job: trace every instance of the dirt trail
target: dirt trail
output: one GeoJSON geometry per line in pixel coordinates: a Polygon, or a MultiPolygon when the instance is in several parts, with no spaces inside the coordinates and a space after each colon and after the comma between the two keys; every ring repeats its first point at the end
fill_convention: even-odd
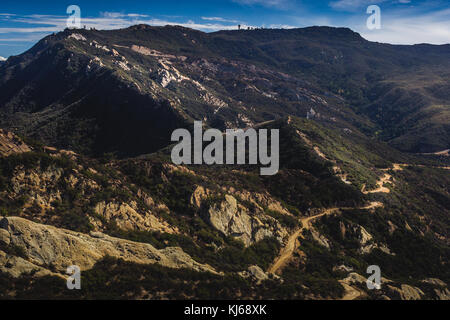
{"type": "MultiPolygon", "coordinates": [[[[275,274],[284,267],[287,262],[291,259],[295,249],[299,246],[298,242],[298,238],[301,237],[304,230],[309,230],[312,225],[312,221],[313,221],[327,215],[330,215],[340,210],[351,209],[356,209],[349,207],[343,207],[341,208],[337,207],[324,210],[322,213],[313,216],[302,218],[300,220],[300,228],[298,229],[290,236],[286,245],[281,251],[280,254],[268,270],[269,273],[275,274]]],[[[359,209],[368,210],[383,206],[382,202],[371,202],[370,204],[364,207],[360,207],[359,209]]]]}
{"type": "Polygon", "coordinates": [[[268,272],[274,274],[282,268],[291,258],[295,250],[298,246],[297,241],[298,243],[298,238],[302,236],[302,231],[310,229],[311,225],[311,221],[319,218],[323,216],[331,214],[340,208],[330,208],[332,209],[327,209],[323,212],[317,215],[311,216],[300,219],[300,228],[298,229],[290,236],[286,245],[281,251],[278,257],[269,269],[268,272]]]}
{"type": "Polygon", "coordinates": [[[355,300],[359,298],[365,294],[365,293],[358,289],[349,285],[342,280],[340,280],[339,283],[343,286],[345,290],[345,295],[339,300],[355,300]]]}
{"type": "MultiPolygon", "coordinates": [[[[403,170],[403,166],[406,166],[403,164],[394,163],[393,166],[394,167],[390,170],[397,171],[401,171],[403,170]]],[[[386,171],[390,169],[385,169],[386,171]]]]}
{"type": "Polygon", "coordinates": [[[448,166],[444,167],[444,166],[439,167],[435,166],[428,166],[416,164],[400,164],[394,163],[393,166],[393,168],[389,169],[384,169],[381,171],[387,171],[391,170],[394,171],[401,171],[405,169],[403,168],[409,166],[420,167],[425,167],[430,168],[441,169],[450,170],[450,167],[448,166]]]}
{"type": "Polygon", "coordinates": [[[384,187],[384,184],[390,181],[392,177],[390,174],[386,173],[377,181],[377,188],[373,190],[367,191],[365,190],[365,186],[364,184],[361,190],[362,193],[368,195],[366,194],[377,193],[390,193],[390,189],[384,187]]]}
{"type": "MultiPolygon", "coordinates": [[[[275,274],[281,270],[292,257],[297,247],[299,247],[298,238],[302,237],[303,231],[311,229],[313,221],[327,215],[330,215],[340,210],[358,209],[365,210],[369,210],[384,206],[383,203],[379,202],[370,202],[367,206],[355,208],[349,207],[338,207],[326,209],[319,214],[312,216],[299,219],[300,226],[289,238],[286,245],[282,249],[279,255],[275,260],[273,264],[269,267],[268,272],[269,273],[275,274]]],[[[391,180],[391,175],[386,173],[377,183],[378,187],[377,189],[367,192],[364,191],[364,185],[362,192],[366,194],[379,192],[388,193],[391,191],[383,186],[383,184],[391,180]]],[[[341,283],[346,291],[346,293],[342,300],[351,300],[360,297],[363,293],[347,284],[341,283]]]]}
{"type": "MultiPolygon", "coordinates": [[[[390,193],[390,189],[384,187],[384,184],[390,182],[392,178],[391,174],[385,173],[376,183],[377,187],[376,189],[367,191],[365,189],[366,185],[363,185],[361,191],[363,194],[382,193],[390,193]]],[[[380,170],[385,172],[388,171],[402,171],[404,166],[408,166],[408,164],[404,164],[394,163],[392,168],[382,169],[380,170]]]]}
{"type": "MultiPolygon", "coordinates": [[[[299,220],[300,226],[289,238],[286,245],[282,249],[272,265],[268,268],[268,273],[275,274],[281,270],[292,257],[297,247],[299,247],[298,238],[302,237],[303,230],[308,230],[313,226],[311,222],[324,216],[332,214],[340,210],[358,209],[365,210],[369,210],[384,206],[384,204],[380,202],[370,202],[367,206],[354,208],[348,207],[339,207],[327,209],[321,213],[313,216],[302,218],[299,220]]],[[[390,174],[386,173],[377,181],[377,187],[375,190],[365,191],[365,186],[364,184],[361,191],[365,194],[380,193],[390,193],[390,190],[383,185],[388,182],[393,178],[390,174]]],[[[340,283],[344,288],[346,292],[342,300],[352,300],[357,299],[362,296],[364,292],[345,283],[341,279],[340,283]]],[[[408,164],[393,164],[393,168],[385,169],[381,171],[402,171],[404,166],[408,166],[408,164]]],[[[449,167],[442,167],[442,169],[450,169],[449,167]]]]}

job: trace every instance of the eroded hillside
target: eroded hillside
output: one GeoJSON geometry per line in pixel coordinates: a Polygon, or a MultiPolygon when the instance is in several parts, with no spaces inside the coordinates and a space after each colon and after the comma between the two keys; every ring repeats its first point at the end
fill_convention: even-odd
{"type": "Polygon", "coordinates": [[[94,159],[69,151],[25,143],[18,137],[6,132],[2,136],[2,145],[15,146],[2,150],[0,190],[0,245],[0,260],[2,297],[151,298],[206,298],[355,299],[448,299],[448,220],[449,178],[445,157],[414,157],[397,152],[386,145],[369,140],[359,133],[341,129],[326,128],[314,120],[287,117],[264,126],[280,128],[281,171],[275,176],[261,177],[255,167],[174,166],[165,152],[128,160],[94,159]],[[83,290],[77,293],[66,291],[63,277],[65,268],[73,263],[82,266],[83,290]],[[382,291],[369,291],[365,285],[367,265],[381,266],[383,279],[382,291]]]}

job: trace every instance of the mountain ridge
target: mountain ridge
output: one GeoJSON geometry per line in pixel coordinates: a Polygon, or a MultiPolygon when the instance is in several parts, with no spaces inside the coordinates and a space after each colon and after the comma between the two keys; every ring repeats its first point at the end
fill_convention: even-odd
{"type": "Polygon", "coordinates": [[[95,150],[97,154],[113,152],[123,156],[133,156],[154,151],[168,144],[170,130],[151,130],[160,123],[172,123],[171,128],[186,127],[189,122],[206,117],[207,123],[220,129],[245,126],[289,115],[305,116],[312,108],[317,115],[316,120],[362,132],[389,141],[404,151],[428,153],[448,149],[449,124],[438,120],[448,113],[447,100],[443,93],[448,85],[442,65],[447,65],[450,54],[450,46],[417,45],[411,46],[397,46],[369,42],[348,28],[313,27],[289,30],[270,29],[223,31],[208,33],[177,26],[156,27],[138,25],[124,29],[108,31],[88,30],[68,30],[46,37],[26,53],[9,59],[0,69],[0,112],[3,116],[2,126],[39,139],[59,147],[66,147],[91,154],[95,150]],[[421,71],[425,79],[436,79],[440,81],[423,91],[403,86],[399,75],[414,80],[421,71]],[[113,134],[115,128],[122,128],[131,144],[108,145],[108,134],[118,141],[124,138],[113,134]],[[437,104],[444,106],[431,117],[424,111],[437,104]],[[409,119],[412,112],[423,119],[419,127],[409,119]],[[144,123],[136,126],[132,123],[143,119],[156,121],[147,127],[144,123]],[[108,100],[107,93],[112,87],[119,95],[108,100]],[[126,115],[122,105],[130,105],[131,119],[126,115]],[[152,137],[156,142],[145,145],[152,137]],[[141,112],[148,112],[148,116],[142,117],[141,112]],[[82,123],[83,130],[75,129],[82,123]],[[66,126],[73,129],[64,132],[66,126]]]}

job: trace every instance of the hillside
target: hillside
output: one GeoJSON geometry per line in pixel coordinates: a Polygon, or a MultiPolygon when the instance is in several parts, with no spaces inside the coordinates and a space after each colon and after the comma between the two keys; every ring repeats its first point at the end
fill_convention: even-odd
{"type": "Polygon", "coordinates": [[[155,151],[167,145],[173,128],[184,127],[194,119],[203,119],[210,126],[222,129],[246,126],[291,115],[312,118],[325,124],[357,131],[387,141],[403,151],[429,153],[449,149],[448,104],[448,73],[450,46],[396,46],[368,42],[349,29],[321,27],[287,30],[247,30],[206,33],[176,26],[158,27],[139,25],[125,29],[109,31],[87,30],[68,30],[45,38],[24,54],[9,59],[0,69],[0,126],[55,146],[95,156],[113,152],[120,157],[134,156],[155,151]]]}
{"type": "Polygon", "coordinates": [[[321,27],[286,30],[266,29],[205,33],[177,26],[155,27],[139,25],[119,30],[67,30],[44,38],[31,49],[0,64],[0,299],[332,299],[403,299],[450,299],[450,242],[449,238],[450,178],[449,92],[450,46],[398,46],[369,42],[350,29],[321,27]],[[230,128],[280,129],[280,171],[274,176],[261,176],[258,165],[174,165],[170,158],[172,130],[191,127],[194,120],[202,120],[206,127],[224,130],[230,128]],[[67,266],[74,264],[82,267],[82,291],[67,291],[64,278],[67,266]],[[366,282],[369,265],[381,266],[382,290],[367,290],[366,282]]]}
{"type": "Polygon", "coordinates": [[[1,297],[32,298],[173,298],[328,299],[353,298],[388,299],[448,299],[448,223],[449,176],[439,159],[401,154],[387,145],[369,140],[362,135],[325,127],[312,120],[289,117],[265,125],[280,128],[281,170],[277,176],[261,177],[255,167],[173,166],[165,151],[139,158],[123,160],[93,159],[68,151],[45,147],[35,144],[26,145],[13,135],[7,134],[4,143],[22,145],[21,149],[1,156],[0,215],[6,217],[0,221],[0,276],[1,297]],[[83,267],[83,291],[68,292],[61,277],[67,260],[83,267]],[[369,292],[365,286],[365,267],[377,263],[383,268],[383,291],[369,292]],[[376,192],[377,184],[387,173],[392,177],[383,184],[387,191],[376,192]],[[106,278],[115,280],[106,284],[97,280],[106,278]],[[160,257],[153,262],[146,252],[160,257]],[[75,246],[60,247],[67,241],[75,246]],[[284,257],[282,263],[277,263],[279,254],[284,257]]]}

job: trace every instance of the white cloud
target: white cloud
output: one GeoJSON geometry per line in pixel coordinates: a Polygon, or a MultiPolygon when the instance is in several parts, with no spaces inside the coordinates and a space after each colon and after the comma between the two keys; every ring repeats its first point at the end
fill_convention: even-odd
{"type": "Polygon", "coordinates": [[[101,12],[100,15],[105,18],[127,18],[125,17],[134,18],[142,18],[149,17],[148,15],[144,14],[130,13],[126,14],[121,12],[101,12]]]}
{"type": "MultiPolygon", "coordinates": [[[[365,10],[358,14],[352,14],[343,19],[327,16],[311,15],[305,14],[282,21],[279,25],[275,20],[267,27],[274,28],[292,28],[300,26],[320,25],[337,26],[347,26],[358,32],[368,40],[388,43],[401,44],[427,43],[440,44],[450,42],[450,8],[432,12],[420,6],[402,6],[401,10],[391,10],[386,13],[382,12],[382,29],[370,31],[365,27],[367,16],[365,10]]],[[[178,25],[208,32],[222,30],[236,30],[239,23],[243,29],[255,26],[218,16],[203,17],[198,22],[181,17],[160,16],[160,18],[154,18],[144,15],[132,13],[103,12],[99,17],[90,17],[82,18],[82,24],[88,28],[92,28],[108,30],[124,28],[138,24],[146,24],[155,26],[178,25]]],[[[0,15],[0,20],[14,23],[14,27],[0,28],[0,46],[20,42],[26,42],[33,43],[53,32],[61,31],[66,28],[67,16],[47,15],[11,15],[7,17],[0,15]]],[[[233,0],[235,1],[251,3],[286,3],[286,0],[233,0]]],[[[333,2],[347,3],[354,2],[366,4],[369,0],[342,0],[333,2]]],[[[408,1],[406,0],[394,0],[398,1],[408,1]]]]}
{"type": "Polygon", "coordinates": [[[220,17],[201,17],[202,20],[211,21],[221,22],[230,23],[238,23],[240,22],[236,20],[232,20],[220,17]]]}
{"type": "MultiPolygon", "coordinates": [[[[231,30],[238,28],[238,21],[230,20],[218,17],[203,17],[204,22],[199,23],[191,20],[185,21],[179,19],[175,21],[171,19],[162,19],[152,18],[146,15],[138,14],[133,13],[129,14],[113,12],[103,12],[100,17],[87,17],[81,19],[81,24],[89,28],[95,28],[101,30],[107,30],[124,28],[138,24],[146,24],[155,26],[178,25],[194,29],[206,31],[231,30]]],[[[67,16],[39,15],[28,15],[24,16],[9,17],[7,21],[23,24],[19,27],[10,27],[0,28],[0,34],[7,34],[11,36],[0,40],[0,41],[13,41],[8,38],[27,41],[25,37],[21,36],[16,36],[17,34],[48,33],[61,31],[66,28],[67,16]],[[39,26],[28,27],[26,25],[37,25],[39,26]]],[[[243,27],[247,27],[245,23],[240,23],[243,27]]],[[[33,42],[36,39],[28,39],[33,42]]]]}
{"type": "Polygon", "coordinates": [[[336,1],[331,1],[329,4],[333,9],[345,11],[355,11],[359,10],[363,7],[370,6],[368,5],[375,4],[379,4],[384,2],[388,0],[338,0],[336,1]]]}
{"type": "Polygon", "coordinates": [[[416,44],[420,43],[441,44],[450,44],[450,9],[445,9],[437,12],[421,14],[420,11],[414,13],[410,12],[397,13],[396,15],[386,15],[382,16],[382,29],[370,31],[366,27],[360,30],[362,36],[369,40],[374,41],[396,44],[416,44]]]}
{"type": "Polygon", "coordinates": [[[233,2],[238,3],[244,5],[259,5],[281,9],[284,9],[288,7],[295,0],[232,0],[233,2]]]}
{"type": "Polygon", "coordinates": [[[0,57],[0,61],[6,61],[7,59],[1,56],[0,57]]]}

